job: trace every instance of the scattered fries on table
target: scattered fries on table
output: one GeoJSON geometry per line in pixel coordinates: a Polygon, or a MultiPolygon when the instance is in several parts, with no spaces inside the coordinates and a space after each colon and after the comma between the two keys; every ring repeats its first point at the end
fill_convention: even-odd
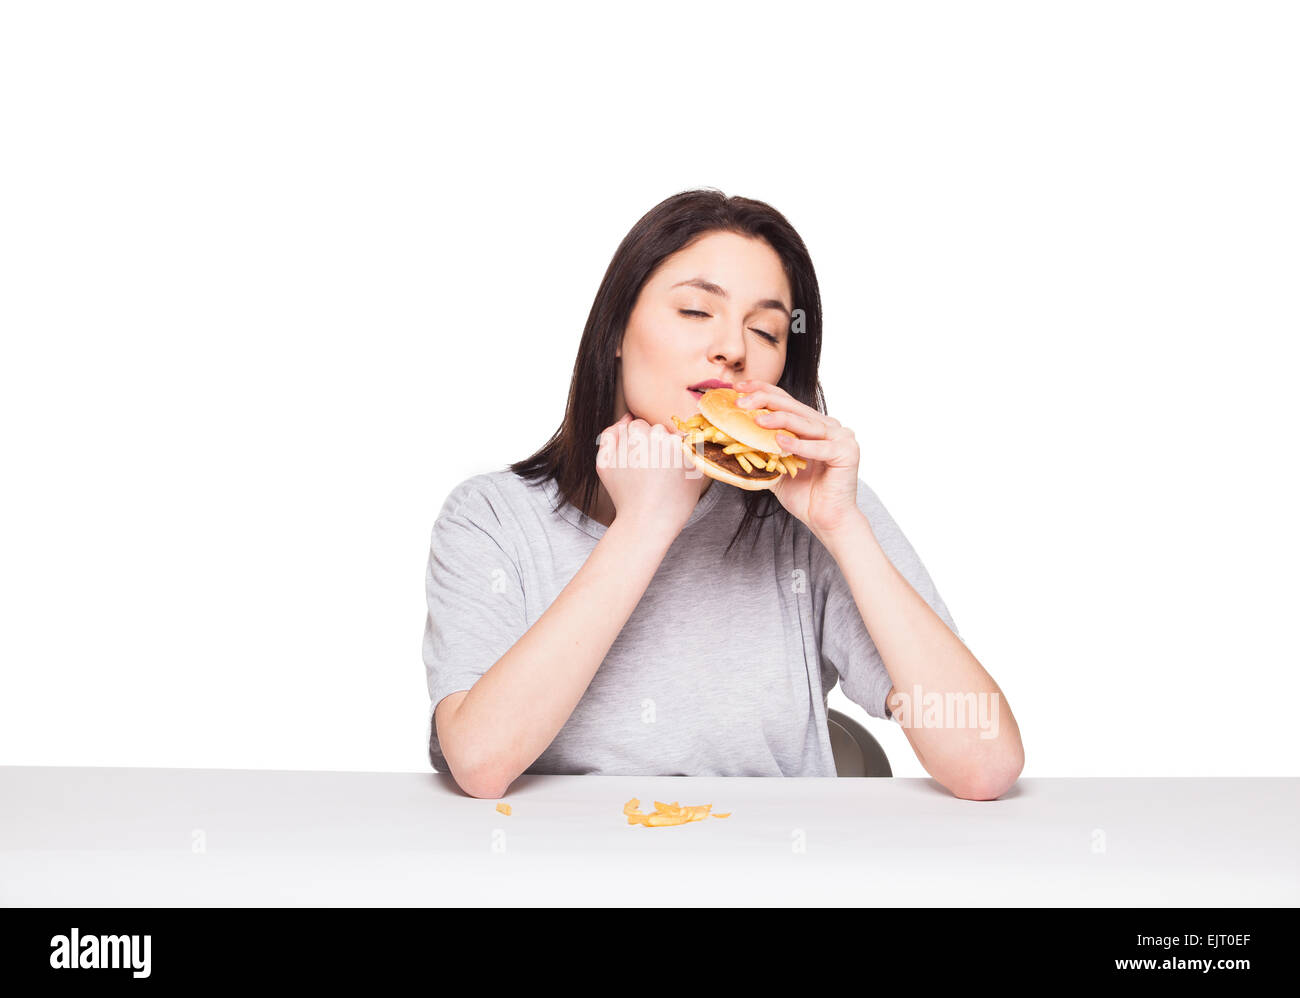
{"type": "MultiPolygon", "coordinates": [[[[633,798],[624,805],[623,813],[627,816],[629,825],[640,824],[648,827],[676,825],[702,820],[710,816],[717,818],[728,818],[732,813],[711,813],[712,804],[680,807],[679,802],[666,803],[654,801],[654,812],[645,813],[641,811],[639,799],[633,798]]],[[[495,811],[508,816],[512,814],[511,805],[500,801],[496,806],[495,811]]]]}
{"type": "MultiPolygon", "coordinates": [[[[654,801],[654,812],[646,813],[641,811],[639,799],[633,798],[624,805],[623,813],[627,816],[629,825],[636,824],[652,827],[683,824],[706,819],[710,815],[712,804],[682,807],[678,802],[666,803],[654,801]]],[[[716,818],[725,818],[730,816],[731,812],[711,815],[716,818]]]]}

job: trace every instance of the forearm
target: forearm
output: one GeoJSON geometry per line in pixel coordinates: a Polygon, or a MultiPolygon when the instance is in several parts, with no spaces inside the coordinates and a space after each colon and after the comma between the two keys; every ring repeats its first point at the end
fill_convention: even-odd
{"type": "Polygon", "coordinates": [[[648,587],[674,537],[659,528],[644,527],[616,518],[583,564],[547,610],[470,689],[455,711],[453,725],[464,768],[474,773],[478,784],[505,789],[543,753],[570,717],[612,645],[648,587]]]}
{"type": "Polygon", "coordinates": [[[880,546],[865,515],[852,520],[834,535],[821,538],[843,573],[862,618],[896,690],[889,705],[926,770],[956,796],[984,798],[997,797],[1013,783],[1023,767],[1024,753],[1018,726],[997,684],[974,656],[901,575],[880,546]]]}

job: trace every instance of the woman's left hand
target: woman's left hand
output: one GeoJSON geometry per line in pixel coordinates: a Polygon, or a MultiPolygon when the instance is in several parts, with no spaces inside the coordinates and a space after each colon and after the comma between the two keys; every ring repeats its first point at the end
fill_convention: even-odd
{"type": "Polygon", "coordinates": [[[757,424],[765,428],[790,430],[798,439],[777,432],[777,439],[781,449],[804,459],[808,465],[795,478],[786,473],[771,489],[785,509],[804,523],[820,538],[832,533],[862,515],[857,503],[859,447],[852,430],[845,427],[837,420],[806,405],[774,385],[757,381],[741,381],[734,386],[741,394],[738,403],[744,409],[764,408],[772,411],[756,415],[757,424]]]}

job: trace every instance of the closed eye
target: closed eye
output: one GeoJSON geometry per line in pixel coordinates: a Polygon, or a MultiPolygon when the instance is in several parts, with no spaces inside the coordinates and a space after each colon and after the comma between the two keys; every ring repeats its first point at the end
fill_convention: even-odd
{"type": "MultiPolygon", "coordinates": [[[[772,343],[776,345],[779,341],[778,337],[762,330],[754,329],[752,330],[772,343]]],[[[679,309],[679,314],[690,316],[709,317],[707,313],[694,310],[679,309]]]]}

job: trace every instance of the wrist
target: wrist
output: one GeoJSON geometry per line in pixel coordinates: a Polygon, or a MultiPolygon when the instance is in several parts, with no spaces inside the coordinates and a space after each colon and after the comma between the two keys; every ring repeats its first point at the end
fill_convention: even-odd
{"type": "Polygon", "coordinates": [[[832,528],[813,529],[812,532],[829,552],[838,559],[840,550],[858,546],[863,543],[878,544],[867,517],[859,508],[832,528]]]}
{"type": "Polygon", "coordinates": [[[656,543],[666,549],[681,531],[683,524],[666,523],[661,517],[638,517],[632,514],[616,515],[607,532],[612,531],[618,534],[634,537],[643,543],[656,543]]]}

